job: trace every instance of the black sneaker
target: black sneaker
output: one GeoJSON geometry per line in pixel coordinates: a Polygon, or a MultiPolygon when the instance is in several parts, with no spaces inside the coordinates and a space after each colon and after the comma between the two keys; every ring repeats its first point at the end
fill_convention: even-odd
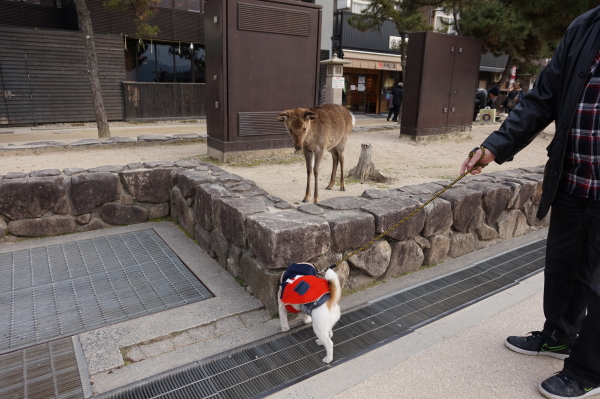
{"type": "Polygon", "coordinates": [[[539,392],[545,397],[550,399],[577,398],[585,398],[600,394],[600,386],[592,386],[569,378],[565,373],[562,371],[542,382],[539,387],[539,392]]]}
{"type": "Polygon", "coordinates": [[[514,351],[523,354],[536,356],[539,355],[544,355],[560,359],[564,359],[568,357],[570,352],[570,345],[564,342],[555,340],[554,338],[539,331],[535,331],[524,337],[514,336],[508,337],[505,342],[505,346],[514,351]]]}

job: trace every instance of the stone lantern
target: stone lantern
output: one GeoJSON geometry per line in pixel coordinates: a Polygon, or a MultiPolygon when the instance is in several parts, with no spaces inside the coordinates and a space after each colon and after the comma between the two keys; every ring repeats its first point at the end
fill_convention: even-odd
{"type": "Polygon", "coordinates": [[[336,53],[334,53],[332,58],[326,60],[320,61],[320,63],[327,66],[325,93],[325,103],[342,105],[342,95],[344,86],[343,67],[344,64],[349,64],[352,62],[338,58],[336,53]]]}

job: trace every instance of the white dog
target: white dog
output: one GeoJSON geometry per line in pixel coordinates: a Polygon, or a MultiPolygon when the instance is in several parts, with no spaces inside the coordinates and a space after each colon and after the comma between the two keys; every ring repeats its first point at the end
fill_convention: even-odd
{"type": "Polygon", "coordinates": [[[338,275],[332,269],[328,269],[324,279],[316,276],[317,272],[314,266],[308,263],[301,263],[297,264],[291,264],[281,276],[278,296],[279,310],[282,331],[289,331],[287,313],[303,313],[304,324],[313,323],[313,330],[317,338],[316,343],[325,347],[326,355],[322,362],[329,363],[333,360],[333,343],[331,339],[333,335],[333,327],[341,317],[339,302],[341,295],[341,287],[338,275]]]}

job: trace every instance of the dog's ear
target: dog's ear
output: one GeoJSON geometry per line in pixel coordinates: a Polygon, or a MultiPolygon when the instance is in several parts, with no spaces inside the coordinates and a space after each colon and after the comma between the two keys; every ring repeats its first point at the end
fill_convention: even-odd
{"type": "Polygon", "coordinates": [[[276,116],[276,118],[277,120],[285,122],[288,119],[289,115],[287,111],[284,111],[276,116]]]}
{"type": "Polygon", "coordinates": [[[317,118],[317,114],[311,111],[308,110],[304,112],[304,118],[309,120],[313,120],[317,118]]]}

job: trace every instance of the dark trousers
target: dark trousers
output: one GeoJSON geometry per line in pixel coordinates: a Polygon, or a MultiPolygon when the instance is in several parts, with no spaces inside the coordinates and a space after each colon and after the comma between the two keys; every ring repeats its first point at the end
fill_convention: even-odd
{"type": "Polygon", "coordinates": [[[402,104],[394,104],[393,107],[393,117],[392,121],[397,122],[398,117],[401,105],[402,104]]]}
{"type": "Polygon", "coordinates": [[[552,207],[546,254],[544,295],[545,333],[553,334],[556,339],[570,341],[572,345],[570,356],[564,363],[564,371],[571,376],[592,385],[600,385],[600,206],[600,202],[573,196],[565,190],[559,188],[552,207]]]}
{"type": "Polygon", "coordinates": [[[387,117],[388,121],[392,116],[393,112],[394,114],[394,109],[392,106],[390,109],[389,107],[389,112],[387,117]]]}

